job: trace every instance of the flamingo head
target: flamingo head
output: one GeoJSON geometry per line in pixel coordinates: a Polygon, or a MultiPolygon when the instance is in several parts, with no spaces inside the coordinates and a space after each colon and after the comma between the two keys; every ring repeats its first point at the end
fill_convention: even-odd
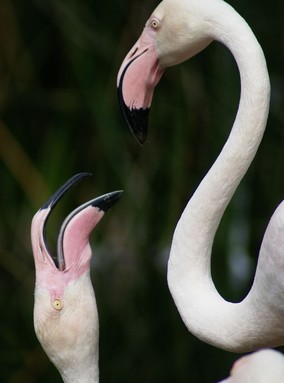
{"type": "Polygon", "coordinates": [[[122,112],[127,123],[130,129],[141,145],[145,142],[147,134],[148,117],[154,90],[163,73],[166,68],[180,63],[194,56],[206,47],[213,40],[206,31],[207,18],[207,11],[200,0],[163,0],[154,11],[148,20],[140,37],[123,61],[118,74],[117,82],[119,101],[122,112]]]}
{"type": "Polygon", "coordinates": [[[45,234],[46,224],[50,214],[57,203],[69,188],[90,173],[80,173],[69,180],[49,199],[35,215],[32,222],[31,233],[33,253],[36,271],[34,318],[35,332],[43,348],[64,379],[71,381],[85,381],[80,379],[86,375],[98,375],[97,367],[98,351],[98,338],[99,324],[95,297],[90,278],[90,264],[92,253],[89,241],[89,235],[102,218],[104,214],[120,197],[121,191],[109,193],[94,199],[80,206],[71,213],[63,223],[59,234],[57,248],[57,256],[53,258],[48,249],[45,234]]]}

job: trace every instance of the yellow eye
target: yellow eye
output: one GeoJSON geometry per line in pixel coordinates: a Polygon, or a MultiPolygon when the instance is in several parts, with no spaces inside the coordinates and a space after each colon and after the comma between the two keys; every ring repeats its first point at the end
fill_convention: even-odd
{"type": "Polygon", "coordinates": [[[61,310],[63,307],[63,302],[58,298],[57,298],[53,300],[52,304],[53,308],[57,310],[61,310]]]}
{"type": "Polygon", "coordinates": [[[158,20],[155,18],[153,18],[150,23],[150,24],[153,29],[157,29],[158,28],[160,23],[159,20],[158,20]]]}

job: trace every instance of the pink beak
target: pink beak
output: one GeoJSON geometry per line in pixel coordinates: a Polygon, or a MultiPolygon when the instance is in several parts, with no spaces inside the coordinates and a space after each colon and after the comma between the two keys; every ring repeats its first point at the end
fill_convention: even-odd
{"type": "Polygon", "coordinates": [[[66,271],[73,261],[81,255],[79,249],[84,248],[83,244],[88,243],[89,235],[93,229],[100,220],[106,211],[110,209],[120,198],[122,191],[117,191],[106,194],[87,202],[71,212],[62,225],[59,233],[57,255],[53,256],[49,253],[45,235],[47,222],[51,212],[62,197],[69,189],[83,178],[92,174],[88,173],[79,173],[70,179],[56,192],[48,200],[40,209],[33,218],[32,227],[32,240],[36,267],[39,271],[45,268],[54,271],[62,272],[66,271]],[[47,259],[42,256],[43,252],[47,259]]]}
{"type": "Polygon", "coordinates": [[[164,71],[160,66],[155,47],[153,33],[145,28],[140,38],[124,59],[119,71],[117,80],[118,94],[121,110],[129,128],[141,145],[146,141],[147,133],[148,117],[154,90],[164,71]]]}

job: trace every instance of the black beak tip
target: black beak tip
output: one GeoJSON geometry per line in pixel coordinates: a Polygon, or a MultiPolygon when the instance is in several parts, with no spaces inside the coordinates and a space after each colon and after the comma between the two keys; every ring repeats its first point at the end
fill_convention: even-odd
{"type": "Polygon", "coordinates": [[[119,201],[123,192],[122,190],[118,191],[117,191],[109,193],[97,198],[92,202],[92,206],[98,208],[98,209],[104,211],[102,212],[107,212],[115,203],[119,201]]]}
{"type": "Polygon", "coordinates": [[[130,130],[137,140],[140,145],[143,146],[147,138],[149,108],[145,109],[142,108],[138,109],[129,109],[126,105],[125,108],[125,117],[130,130]]]}
{"type": "Polygon", "coordinates": [[[120,107],[124,118],[130,130],[137,140],[142,147],[145,142],[147,137],[148,124],[149,108],[143,109],[145,108],[133,109],[129,108],[125,103],[122,95],[121,86],[118,89],[118,95],[120,107]]]}

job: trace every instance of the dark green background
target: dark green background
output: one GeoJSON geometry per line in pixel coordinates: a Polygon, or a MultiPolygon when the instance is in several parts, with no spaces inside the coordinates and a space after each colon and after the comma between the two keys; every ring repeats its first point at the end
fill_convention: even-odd
{"type": "MultiPolygon", "coordinates": [[[[158,2],[147,0],[113,0],[101,2],[94,0],[0,0],[0,305],[0,381],[8,383],[61,382],[60,376],[43,352],[34,334],[32,314],[33,308],[34,268],[30,242],[30,224],[33,215],[49,195],[71,176],[80,171],[93,171],[94,177],[83,181],[62,201],[49,225],[50,246],[54,248],[58,227],[69,211],[91,198],[121,188],[125,190],[123,198],[102,221],[91,237],[94,257],[91,273],[96,293],[100,320],[100,381],[109,383],[144,382],[150,383],[167,382],[213,383],[227,376],[232,362],[239,356],[219,350],[196,339],[185,329],[172,300],[166,284],[166,264],[173,231],[182,209],[222,147],[235,115],[239,94],[239,77],[232,55],[221,44],[214,43],[199,56],[184,64],[167,70],[155,93],[151,114],[148,140],[142,149],[127,130],[119,110],[116,91],[116,76],[123,58],[141,33],[144,23],[158,2]]],[[[265,52],[272,84],[271,106],[267,130],[257,156],[224,216],[214,245],[213,266],[214,281],[224,297],[234,301],[242,298],[250,286],[261,239],[270,216],[284,194],[284,56],[283,1],[230,0],[231,4],[243,15],[253,29],[265,52]],[[240,258],[251,266],[240,280],[235,278],[230,267],[233,252],[240,248],[240,258]]]]}

